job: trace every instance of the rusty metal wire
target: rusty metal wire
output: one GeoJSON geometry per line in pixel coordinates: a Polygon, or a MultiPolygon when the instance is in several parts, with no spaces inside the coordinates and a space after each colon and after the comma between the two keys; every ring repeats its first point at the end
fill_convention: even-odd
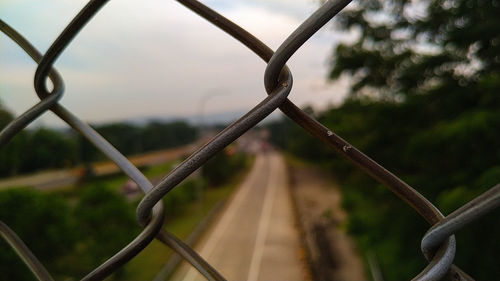
{"type": "MultiPolygon", "coordinates": [[[[351,2],[351,0],[328,0],[304,21],[280,46],[275,52],[251,34],[203,4],[195,0],[177,0],[182,4],[238,40],[265,61],[267,65],[264,76],[264,85],[268,95],[249,112],[230,125],[195,152],[166,176],[155,186],[125,157],[93,129],[58,103],[64,93],[64,83],[61,77],[53,67],[54,62],[76,35],[108,0],[91,0],[75,17],[61,33],[44,55],[40,54],[24,37],[0,19],[0,30],[20,46],[38,65],[34,79],[34,87],[40,99],[38,103],[9,123],[0,133],[0,150],[14,136],[49,109],[90,142],[116,164],[128,176],[137,183],[145,195],[137,208],[137,220],[144,229],[136,238],[116,254],[83,278],[83,280],[101,280],[110,275],[146,247],[155,237],[180,255],[209,280],[225,280],[220,274],[193,250],[179,239],[162,228],[164,213],[161,199],[215,154],[223,149],[278,108],[287,116],[298,124],[305,130],[322,141],[384,185],[419,213],[432,226],[423,238],[421,248],[430,264],[412,280],[439,280],[447,276],[453,276],[454,280],[474,280],[452,264],[456,248],[453,233],[492,210],[500,206],[500,185],[497,185],[445,218],[436,207],[413,188],[294,105],[287,97],[292,89],[293,81],[292,74],[285,64],[296,51],[319,29],[351,2]],[[48,77],[54,85],[52,92],[47,91],[45,82],[48,77]]],[[[52,280],[51,276],[26,246],[8,226],[0,221],[0,232],[3,238],[8,241],[38,280],[52,280]]]]}

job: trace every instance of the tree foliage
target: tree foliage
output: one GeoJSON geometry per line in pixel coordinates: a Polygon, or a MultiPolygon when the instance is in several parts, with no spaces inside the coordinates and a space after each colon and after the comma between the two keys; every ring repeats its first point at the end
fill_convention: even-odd
{"type": "Polygon", "coordinates": [[[131,241],[139,233],[140,229],[135,220],[134,210],[130,203],[126,202],[125,198],[105,185],[94,185],[81,191],[78,203],[75,207],[74,212],[75,219],[78,223],[77,232],[78,230],[77,240],[80,245],[72,255],[63,261],[73,274],[83,276],[111,257],[131,241]],[[73,261],[70,259],[77,259],[73,261]]]}
{"type": "MultiPolygon", "coordinates": [[[[314,115],[325,125],[414,187],[446,214],[451,212],[500,181],[500,116],[498,112],[500,105],[500,1],[464,0],[381,1],[377,0],[359,0],[338,15],[337,26],[354,34],[352,41],[341,43],[336,47],[332,57],[331,80],[347,75],[351,82],[351,93],[343,104],[314,115]]],[[[385,280],[404,280],[416,275],[427,264],[419,251],[420,240],[429,227],[418,215],[386,189],[317,141],[288,121],[283,121],[288,128],[287,137],[278,144],[295,154],[321,163],[330,171],[336,174],[342,185],[344,207],[348,212],[347,229],[356,239],[362,251],[374,253],[381,267],[385,280]]],[[[455,263],[479,280],[491,280],[500,274],[500,268],[495,264],[500,253],[498,215],[498,210],[457,233],[457,251],[455,263]]]]}
{"type": "MultiPolygon", "coordinates": [[[[59,257],[67,254],[74,248],[76,241],[75,222],[71,215],[70,206],[63,198],[33,190],[20,188],[0,192],[0,220],[9,225],[26,244],[30,249],[42,262],[49,270],[57,272],[63,269],[57,262],[59,257]]],[[[33,280],[34,277],[20,259],[4,240],[0,240],[0,272],[2,272],[0,279],[5,280],[33,280]]]]}
{"type": "Polygon", "coordinates": [[[206,178],[209,184],[213,186],[221,185],[226,182],[237,173],[245,167],[245,161],[246,159],[244,155],[237,153],[231,153],[232,146],[228,149],[221,151],[216,154],[209,160],[203,166],[201,171],[204,178],[206,178]]]}
{"type": "MultiPolygon", "coordinates": [[[[81,195],[73,206],[69,204],[68,200],[57,195],[26,188],[11,189],[0,192],[0,220],[9,225],[26,244],[35,255],[56,279],[67,279],[80,278],[88,274],[91,270],[116,253],[133,239],[138,233],[140,229],[135,220],[134,209],[131,203],[126,202],[123,196],[111,190],[108,186],[100,185],[93,185],[81,191],[81,195]]],[[[4,240],[0,240],[0,247],[0,280],[33,280],[33,276],[17,255],[4,240]]]]}
{"type": "MultiPolygon", "coordinates": [[[[60,168],[66,168],[81,164],[89,165],[93,161],[106,159],[90,142],[81,135],[74,132],[44,128],[25,129],[12,138],[0,151],[0,176],[11,176],[23,173],[28,173],[43,169],[60,168]]],[[[142,126],[135,125],[128,123],[113,123],[96,126],[96,130],[123,154],[131,155],[179,146],[193,142],[197,136],[197,129],[182,121],[163,122],[157,121],[152,121],[142,126]]],[[[6,126],[13,118],[12,114],[0,107],[0,129],[6,126]]]]}
{"type": "Polygon", "coordinates": [[[497,91],[500,80],[500,31],[498,16],[500,5],[498,1],[467,0],[430,0],[418,1],[396,0],[391,1],[369,0],[356,1],[338,16],[339,27],[358,34],[354,42],[338,45],[333,55],[333,65],[330,77],[336,78],[343,74],[350,75],[353,79],[352,94],[385,97],[392,100],[399,100],[411,96],[433,92],[438,93],[447,93],[446,98],[443,102],[447,102],[449,95],[458,96],[462,106],[473,107],[479,102],[496,101],[496,104],[489,104],[490,108],[498,105],[497,91]]]}

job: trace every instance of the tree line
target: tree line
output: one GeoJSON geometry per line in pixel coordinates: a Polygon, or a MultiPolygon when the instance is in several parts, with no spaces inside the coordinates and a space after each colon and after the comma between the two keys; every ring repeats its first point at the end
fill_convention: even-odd
{"type": "MultiPolygon", "coordinates": [[[[500,5],[498,1],[464,0],[385,1],[373,0],[359,0],[338,15],[336,25],[357,34],[353,41],[339,44],[332,55],[330,78],[349,77],[351,84],[349,96],[342,104],[320,112],[308,111],[326,126],[407,182],[426,197],[446,215],[496,184],[500,182],[500,61],[500,5]]],[[[373,253],[382,271],[384,280],[405,280],[417,274],[427,263],[420,252],[420,240],[430,226],[408,206],[384,187],[288,120],[283,120],[270,125],[273,142],[292,154],[321,164],[327,172],[334,174],[341,184],[344,208],[348,211],[347,230],[356,240],[362,254],[373,253]]],[[[498,222],[499,210],[458,231],[455,263],[478,280],[490,280],[500,275],[498,264],[500,226],[498,222]]]]}
{"type": "MultiPolygon", "coordinates": [[[[106,159],[99,151],[81,135],[71,130],[59,130],[47,128],[38,128],[36,129],[26,129],[17,135],[4,147],[0,151],[0,177],[4,177],[33,172],[38,170],[71,167],[82,164],[88,164],[92,162],[106,159]]],[[[164,122],[160,121],[151,121],[141,126],[123,122],[113,123],[93,126],[96,130],[123,154],[130,155],[184,145],[195,141],[197,137],[197,129],[183,121],[164,122]]],[[[7,110],[0,108],[0,129],[6,126],[14,117],[7,110]]]]}

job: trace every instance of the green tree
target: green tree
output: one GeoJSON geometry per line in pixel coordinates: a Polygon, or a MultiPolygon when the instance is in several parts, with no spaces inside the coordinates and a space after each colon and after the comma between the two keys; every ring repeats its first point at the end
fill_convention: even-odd
{"type": "Polygon", "coordinates": [[[77,231],[78,233],[79,246],[75,254],[70,257],[65,261],[69,270],[74,274],[78,276],[82,276],[86,274],[116,253],[131,241],[138,234],[141,229],[135,221],[134,209],[132,205],[125,201],[124,197],[104,185],[95,185],[83,190],[74,211],[75,218],[78,223],[77,231]]]}
{"type": "Polygon", "coordinates": [[[197,135],[196,129],[184,122],[180,121],[176,121],[168,123],[164,123],[159,121],[150,121],[141,131],[141,140],[146,151],[149,151],[167,148],[183,145],[193,142],[197,135]]]}
{"type": "Polygon", "coordinates": [[[127,155],[135,154],[139,153],[143,151],[141,142],[140,141],[140,132],[139,128],[131,124],[125,123],[112,123],[97,127],[97,131],[121,152],[127,155]]]}
{"type": "MultiPolygon", "coordinates": [[[[500,1],[464,0],[383,1],[377,0],[360,0],[338,15],[338,27],[356,34],[354,41],[337,45],[333,56],[330,77],[334,79],[345,75],[351,78],[351,94],[348,101],[340,107],[321,114],[319,118],[346,139],[353,142],[369,155],[402,177],[448,213],[500,181],[498,166],[500,159],[500,149],[498,145],[500,117],[497,112],[500,105],[500,20],[500,1]]],[[[407,245],[416,245],[427,227],[420,223],[409,225],[407,221],[415,221],[414,214],[404,211],[407,207],[398,204],[372,181],[365,179],[356,170],[345,175],[344,202],[350,213],[350,230],[364,247],[376,249],[384,273],[389,280],[399,280],[407,278],[419,270],[425,263],[407,252],[407,245]],[[376,225],[390,226],[384,234],[373,230],[376,225]]],[[[500,248],[496,241],[500,230],[492,215],[457,234],[458,246],[456,262],[475,277],[486,280],[500,274],[499,267],[493,265],[500,248]],[[488,233],[475,233],[474,228],[490,225],[488,233]]],[[[346,164],[336,164],[340,168],[346,164]]]]}
{"type": "Polygon", "coordinates": [[[23,172],[29,172],[41,169],[54,168],[60,168],[73,166],[78,161],[78,157],[76,147],[76,142],[65,133],[45,128],[41,128],[34,131],[29,131],[28,138],[24,146],[22,152],[17,156],[21,158],[23,172]]]}
{"type": "Polygon", "coordinates": [[[1,130],[8,125],[8,123],[12,121],[13,119],[13,115],[7,110],[2,107],[0,102],[0,130],[1,130]]]}
{"type": "MultiPolygon", "coordinates": [[[[44,194],[36,190],[20,188],[8,190],[0,192],[0,220],[9,225],[48,269],[51,273],[56,275],[64,273],[65,267],[58,263],[59,258],[71,252],[74,248],[76,241],[75,222],[71,216],[70,208],[64,199],[51,194],[44,194]]],[[[19,258],[6,242],[2,240],[0,243],[0,264],[1,280],[33,280],[34,276],[29,271],[19,258]]]]}
{"type": "MultiPolygon", "coordinates": [[[[4,146],[0,150],[0,176],[6,176],[13,175],[17,173],[21,170],[21,160],[19,156],[22,152],[22,148],[26,140],[26,134],[23,132],[21,132],[12,139],[4,146]]],[[[7,109],[3,108],[0,103],[0,130],[7,126],[14,118],[14,117],[7,109]]]]}
{"type": "Polygon", "coordinates": [[[224,183],[245,166],[245,157],[241,154],[233,153],[229,153],[230,149],[226,149],[214,155],[207,163],[203,165],[202,169],[202,173],[203,177],[207,180],[209,185],[214,186],[220,185],[224,183]]]}

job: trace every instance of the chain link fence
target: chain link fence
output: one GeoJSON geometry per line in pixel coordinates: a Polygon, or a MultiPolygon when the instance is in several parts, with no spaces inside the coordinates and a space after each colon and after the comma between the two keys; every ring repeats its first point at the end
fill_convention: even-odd
{"type": "MultiPolygon", "coordinates": [[[[446,277],[453,280],[474,280],[453,264],[456,249],[454,233],[500,205],[500,183],[449,215],[445,217],[432,203],[403,181],[301,110],[287,98],[292,88],[293,81],[291,72],[286,65],[290,57],[319,29],[351,2],[351,0],[331,0],[326,2],[305,20],[274,52],[257,38],[248,32],[198,1],[192,0],[177,0],[183,5],[238,40],[267,63],[264,80],[267,96],[249,112],[230,125],[195,152],[166,176],[155,186],[124,156],[92,128],[67,109],[58,103],[64,93],[64,83],[62,78],[53,67],[53,63],[77,34],[107,1],[103,0],[92,0],[81,10],[53,43],[45,54],[41,54],[29,41],[6,23],[0,19],[0,30],[18,44],[38,65],[34,79],[34,86],[40,101],[7,125],[0,133],[0,150],[13,137],[42,114],[50,110],[90,142],[116,164],[128,176],[133,179],[145,194],[136,211],[137,220],[144,229],[136,238],[112,257],[88,274],[82,280],[101,280],[110,275],[140,252],[155,238],[171,248],[209,280],[224,280],[223,276],[187,245],[163,228],[164,210],[161,200],[164,196],[215,154],[223,149],[274,111],[278,109],[308,132],[316,137],[377,180],[382,183],[414,209],[432,226],[422,239],[421,246],[422,251],[429,263],[413,280],[439,280],[446,277]],[[47,78],[54,84],[52,91],[48,90],[45,83],[47,78]]],[[[39,280],[52,280],[51,276],[44,267],[26,246],[8,226],[0,221],[0,233],[39,280]]]]}

